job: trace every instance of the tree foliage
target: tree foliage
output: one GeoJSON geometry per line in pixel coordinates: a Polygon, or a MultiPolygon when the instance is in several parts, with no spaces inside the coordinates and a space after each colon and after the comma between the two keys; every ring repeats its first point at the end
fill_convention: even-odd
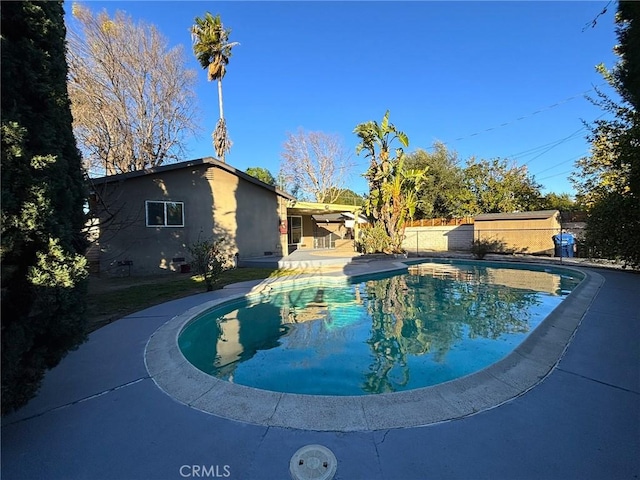
{"type": "Polygon", "coordinates": [[[375,222],[371,225],[366,227],[361,230],[360,238],[356,242],[356,247],[359,252],[370,254],[389,251],[390,247],[390,238],[382,222],[375,222]]]}
{"type": "Polygon", "coordinates": [[[476,160],[472,158],[468,162],[463,171],[465,188],[461,209],[465,215],[474,215],[482,213],[497,213],[518,212],[536,210],[540,204],[541,195],[540,190],[541,186],[528,172],[526,166],[519,166],[509,163],[506,159],[476,160]]]}
{"type": "Polygon", "coordinates": [[[569,193],[557,193],[551,192],[543,197],[540,204],[540,208],[546,210],[552,210],[554,209],[562,211],[573,211],[579,209],[578,205],[569,193]]]}
{"type": "Polygon", "coordinates": [[[419,169],[426,169],[427,173],[423,183],[422,189],[418,192],[419,198],[419,204],[416,216],[420,218],[448,218],[465,215],[462,207],[465,196],[464,187],[464,176],[456,152],[450,152],[443,143],[436,142],[431,153],[421,149],[406,155],[406,163],[410,168],[419,169]]]}
{"type": "Polygon", "coordinates": [[[482,213],[502,213],[533,210],[544,208],[544,202],[540,191],[541,187],[529,173],[525,167],[520,167],[505,159],[481,160],[471,158],[461,167],[456,151],[449,151],[444,144],[436,142],[431,153],[420,149],[406,156],[406,164],[411,168],[427,170],[418,195],[417,218],[446,218],[476,215],[482,213]]]}
{"type": "Polygon", "coordinates": [[[251,167],[246,170],[247,174],[252,176],[263,182],[276,187],[276,180],[275,178],[268,169],[261,167],[251,167]]]}
{"type": "Polygon", "coordinates": [[[620,1],[616,17],[618,44],[614,48],[615,53],[619,56],[620,60],[611,73],[614,80],[616,89],[627,104],[631,105],[637,113],[640,106],[640,26],[637,22],[640,17],[640,5],[633,1],[620,1]]]}
{"type": "Polygon", "coordinates": [[[229,38],[231,30],[224,27],[220,15],[214,16],[207,11],[203,17],[196,17],[191,28],[194,54],[202,67],[207,70],[208,81],[217,81],[219,105],[219,119],[212,135],[214,148],[219,159],[224,162],[226,153],[230,151],[232,143],[229,137],[223,110],[222,81],[226,74],[226,68],[232,53],[232,49],[240,43],[230,42],[229,38]]]}
{"type": "Polygon", "coordinates": [[[64,12],[61,1],[39,2],[24,1],[3,3],[1,11],[2,47],[2,162],[1,197],[2,327],[2,414],[6,413],[25,404],[36,393],[46,369],[56,366],[69,350],[77,347],[85,338],[84,316],[86,281],[86,261],[83,255],[86,244],[82,231],[84,220],[83,206],[85,194],[81,157],[75,143],[66,80],[64,12]]]}
{"type": "MultiPolygon", "coordinates": [[[[381,222],[388,237],[388,251],[400,251],[405,223],[414,216],[418,218],[471,216],[482,213],[500,213],[536,210],[543,205],[540,186],[528,172],[526,166],[519,166],[504,159],[478,160],[472,158],[461,168],[456,153],[448,151],[443,143],[435,143],[432,154],[420,149],[406,156],[402,148],[396,148],[392,157],[392,143],[397,140],[404,147],[408,146],[408,137],[389,122],[389,111],[380,124],[372,121],[358,125],[354,131],[362,141],[357,148],[358,153],[365,151],[370,161],[369,169],[365,174],[369,184],[369,194],[365,203],[366,210],[376,222],[381,222]]],[[[380,229],[372,229],[368,244],[381,245],[380,229]]]]}
{"type": "Polygon", "coordinates": [[[618,44],[613,50],[620,59],[610,71],[601,64],[596,68],[620,97],[620,101],[615,101],[599,89],[594,103],[602,108],[611,118],[597,120],[591,124],[588,139],[591,143],[591,155],[576,161],[577,172],[571,179],[576,189],[579,201],[587,206],[588,214],[586,233],[586,243],[592,255],[610,258],[620,258],[632,266],[640,266],[640,154],[640,117],[638,110],[640,99],[640,2],[619,1],[616,17],[618,44]]]}
{"type": "Polygon", "coordinates": [[[105,10],[97,15],[83,5],[73,4],[73,19],[70,23],[67,56],[69,67],[68,85],[74,120],[74,131],[90,171],[101,174],[112,174],[144,169],[181,159],[184,155],[186,140],[196,132],[194,119],[196,114],[194,90],[197,72],[186,68],[182,46],[169,48],[166,40],[154,26],[135,22],[119,10],[112,19],[105,10]]]}
{"type": "Polygon", "coordinates": [[[279,176],[284,180],[288,190],[296,190],[301,198],[323,203],[334,203],[348,182],[353,166],[351,159],[338,135],[315,131],[307,132],[300,128],[297,133],[288,133],[281,155],[280,172],[279,176]]]}
{"type": "Polygon", "coordinates": [[[425,177],[426,177],[426,170],[410,169],[406,167],[402,156],[392,170],[389,181],[383,183],[382,188],[382,201],[386,209],[389,213],[389,220],[390,230],[388,231],[391,242],[390,247],[393,252],[403,252],[402,245],[406,223],[414,218],[419,204],[418,194],[422,190],[425,177]]]}

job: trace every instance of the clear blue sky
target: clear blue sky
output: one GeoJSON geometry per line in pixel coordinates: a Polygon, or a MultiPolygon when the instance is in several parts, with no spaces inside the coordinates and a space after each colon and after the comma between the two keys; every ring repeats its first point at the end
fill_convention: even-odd
{"type": "MultiPolygon", "coordinates": [[[[613,19],[618,3],[611,2],[606,13],[598,18],[596,28],[585,28],[608,5],[608,1],[431,2],[344,2],[340,1],[308,2],[83,1],[93,12],[124,10],[134,19],[152,23],[168,38],[170,45],[183,44],[190,68],[198,70],[197,96],[202,110],[202,135],[189,144],[189,159],[215,155],[210,138],[218,117],[217,90],[193,57],[189,29],[195,17],[208,12],[221,14],[224,25],[232,30],[231,41],[238,41],[223,81],[223,95],[228,129],[234,144],[226,162],[241,170],[260,165],[277,175],[285,134],[301,128],[339,134],[358,165],[348,186],[360,194],[366,191],[364,158],[355,156],[356,137],[352,132],[357,123],[380,119],[389,108],[391,121],[410,137],[408,152],[430,148],[437,139],[458,153],[460,159],[505,157],[526,165],[546,191],[574,193],[567,178],[577,158],[589,152],[583,120],[592,121],[603,112],[584,98],[584,93],[604,83],[593,67],[602,61],[611,68],[617,59],[611,50],[616,42],[613,19]]],[[[64,4],[70,13],[71,1],[64,4]]]]}

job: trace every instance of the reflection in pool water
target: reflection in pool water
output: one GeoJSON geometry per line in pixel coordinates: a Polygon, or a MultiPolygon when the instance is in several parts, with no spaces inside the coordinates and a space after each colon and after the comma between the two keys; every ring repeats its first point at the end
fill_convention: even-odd
{"type": "Polygon", "coordinates": [[[566,270],[520,269],[500,267],[494,264],[429,262],[411,266],[408,273],[390,276],[369,277],[344,286],[325,285],[287,291],[271,291],[269,298],[256,302],[245,301],[215,309],[195,321],[182,332],[179,339],[180,347],[189,361],[202,371],[233,382],[262,389],[293,393],[336,395],[360,395],[408,390],[441,383],[479,370],[506,356],[544,319],[581,280],[580,274],[566,270]]]}

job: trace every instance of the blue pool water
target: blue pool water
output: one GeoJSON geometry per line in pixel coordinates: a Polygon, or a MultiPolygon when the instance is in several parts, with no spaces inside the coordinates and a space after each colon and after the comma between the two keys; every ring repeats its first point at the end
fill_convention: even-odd
{"type": "Polygon", "coordinates": [[[322,395],[364,395],[408,390],[438,384],[478,371],[506,356],[563,300],[582,279],[581,274],[565,269],[527,267],[506,267],[500,264],[449,261],[445,262],[425,262],[410,266],[408,273],[360,278],[345,286],[324,285],[293,290],[271,291],[268,298],[259,302],[244,300],[221,306],[200,317],[186,327],[179,337],[179,345],[186,358],[199,369],[216,377],[247,386],[281,392],[322,395]]]}

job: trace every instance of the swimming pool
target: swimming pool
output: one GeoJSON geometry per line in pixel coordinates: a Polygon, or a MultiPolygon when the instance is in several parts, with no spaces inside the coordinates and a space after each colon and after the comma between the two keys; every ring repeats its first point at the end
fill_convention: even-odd
{"type": "MultiPolygon", "coordinates": [[[[200,295],[186,302],[190,306],[156,330],[148,340],[144,353],[144,362],[150,379],[172,399],[197,410],[240,422],[263,426],[337,432],[370,431],[426,425],[473,415],[500,405],[528,392],[542,382],[553,370],[562,357],[580,323],[604,281],[603,277],[593,270],[566,266],[562,271],[584,275],[584,279],[563,302],[506,357],[479,371],[458,379],[423,388],[375,395],[339,396],[295,394],[252,388],[222,380],[199,370],[185,358],[178,345],[180,334],[197,319],[213,309],[247,298],[251,299],[268,297],[272,292],[305,286],[328,284],[333,286],[344,285],[356,276],[384,272],[404,272],[414,260],[377,260],[346,264],[340,272],[311,273],[232,285],[220,291],[200,295]]],[[[540,265],[543,270],[548,266],[540,265]]]]}
{"type": "Polygon", "coordinates": [[[270,289],[268,294],[229,303],[200,315],[186,326],[179,336],[179,347],[188,361],[203,372],[229,382],[270,391],[312,395],[351,396],[399,392],[440,384],[474,373],[506,357],[543,321],[584,278],[583,273],[550,267],[501,265],[484,262],[422,262],[410,265],[406,271],[354,278],[342,285],[322,282],[296,289],[270,289]]]}

